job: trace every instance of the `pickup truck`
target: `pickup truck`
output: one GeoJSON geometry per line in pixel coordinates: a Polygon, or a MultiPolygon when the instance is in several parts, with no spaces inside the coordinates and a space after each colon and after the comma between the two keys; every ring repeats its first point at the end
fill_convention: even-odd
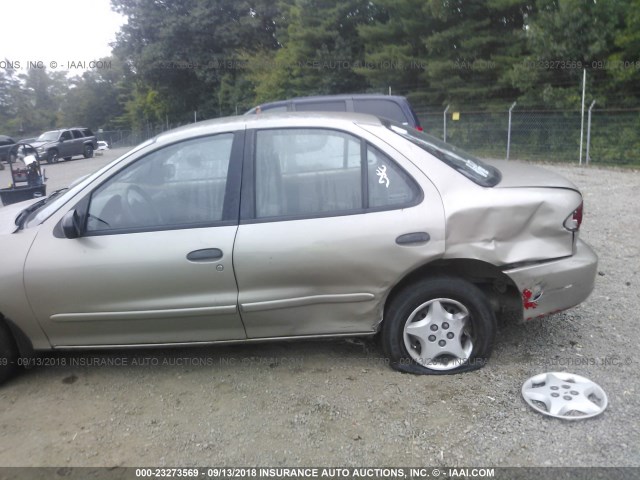
{"type": "Polygon", "coordinates": [[[73,128],[49,131],[40,135],[36,141],[30,144],[37,149],[38,155],[49,163],[56,163],[62,158],[69,161],[73,156],[82,155],[86,158],[93,157],[94,152],[97,148],[97,138],[89,128],[75,127],[73,128]]]}

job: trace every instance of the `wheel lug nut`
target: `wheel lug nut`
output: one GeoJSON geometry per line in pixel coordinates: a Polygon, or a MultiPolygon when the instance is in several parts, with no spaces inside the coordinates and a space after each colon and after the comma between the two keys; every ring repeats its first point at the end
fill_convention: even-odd
{"type": "Polygon", "coordinates": [[[563,399],[568,401],[573,399],[574,398],[568,395],[564,396],[563,395],[563,399]]]}
{"type": "Polygon", "coordinates": [[[560,388],[556,386],[551,386],[550,389],[553,390],[557,390],[560,388]]]}
{"type": "Polygon", "coordinates": [[[436,336],[434,335],[430,335],[428,338],[429,341],[434,342],[436,340],[436,336]]]}
{"type": "Polygon", "coordinates": [[[446,341],[442,340],[441,340],[438,342],[439,346],[444,347],[446,345],[446,341]]]}
{"type": "Polygon", "coordinates": [[[554,393],[556,392],[552,393],[551,392],[551,396],[555,398],[559,397],[559,393],[554,393]]]}
{"type": "Polygon", "coordinates": [[[433,325],[432,324],[430,328],[432,331],[436,331],[438,330],[438,326],[434,324],[433,325]]]}
{"type": "Polygon", "coordinates": [[[452,339],[454,338],[454,334],[452,332],[448,332],[450,333],[447,333],[447,337],[448,339],[452,339]]]}
{"type": "Polygon", "coordinates": [[[574,390],[570,391],[570,394],[573,395],[579,395],[579,392],[577,391],[572,391],[574,390]]]}
{"type": "Polygon", "coordinates": [[[447,329],[449,328],[449,324],[446,322],[445,321],[442,325],[442,328],[446,330],[447,329]]]}

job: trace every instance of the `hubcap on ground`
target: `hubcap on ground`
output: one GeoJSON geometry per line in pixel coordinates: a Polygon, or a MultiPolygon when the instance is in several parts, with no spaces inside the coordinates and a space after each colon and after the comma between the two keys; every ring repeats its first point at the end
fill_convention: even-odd
{"type": "Polygon", "coordinates": [[[541,413],[552,417],[573,420],[588,418],[598,415],[606,409],[608,402],[606,394],[600,386],[584,377],[564,372],[548,372],[531,377],[522,385],[522,394],[524,399],[532,408],[541,413]]]}
{"type": "Polygon", "coordinates": [[[414,310],[405,323],[403,334],[404,344],[411,358],[420,365],[433,370],[451,370],[465,363],[470,357],[473,350],[473,342],[469,333],[470,323],[470,314],[466,307],[458,301],[445,298],[437,298],[424,303],[414,310]]]}

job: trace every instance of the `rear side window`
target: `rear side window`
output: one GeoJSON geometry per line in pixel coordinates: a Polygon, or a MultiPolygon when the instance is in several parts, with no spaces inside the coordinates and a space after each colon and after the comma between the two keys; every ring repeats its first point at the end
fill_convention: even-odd
{"type": "Polygon", "coordinates": [[[255,167],[255,205],[257,218],[326,216],[352,214],[370,210],[382,210],[408,207],[417,204],[422,198],[421,190],[414,180],[389,157],[359,138],[346,133],[333,130],[296,128],[257,131],[255,167]]]}
{"type": "Polygon", "coordinates": [[[369,208],[383,207],[412,204],[418,197],[419,191],[414,182],[411,178],[383,153],[371,146],[367,146],[367,153],[368,181],[368,188],[369,208]]]}
{"type": "Polygon", "coordinates": [[[73,137],[77,139],[78,138],[82,138],[83,136],[82,132],[79,130],[72,130],[73,136],[73,137]]]}
{"type": "Polygon", "coordinates": [[[364,113],[386,118],[405,124],[413,124],[407,117],[400,106],[393,101],[381,99],[353,99],[354,111],[360,113],[364,113]]]}
{"type": "Polygon", "coordinates": [[[297,111],[317,111],[340,112],[346,112],[346,101],[342,100],[343,101],[327,101],[305,102],[299,102],[294,103],[295,109],[297,111]]]}
{"type": "Polygon", "coordinates": [[[362,208],[360,141],[354,137],[340,132],[317,129],[289,129],[258,131],[256,149],[256,213],[258,218],[286,216],[311,215],[332,212],[352,211],[362,208]]]}
{"type": "Polygon", "coordinates": [[[12,139],[8,138],[6,139],[0,139],[0,146],[12,145],[15,143],[12,139]]]}

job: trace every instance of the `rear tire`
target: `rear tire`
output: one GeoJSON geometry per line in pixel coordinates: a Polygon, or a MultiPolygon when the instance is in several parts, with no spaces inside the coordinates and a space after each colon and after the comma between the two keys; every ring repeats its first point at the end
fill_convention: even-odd
{"type": "Polygon", "coordinates": [[[93,157],[94,153],[94,150],[92,146],[90,145],[86,145],[84,148],[84,154],[83,152],[84,158],[89,158],[93,157]]]}
{"type": "Polygon", "coordinates": [[[0,320],[0,384],[5,382],[15,375],[17,367],[18,352],[14,338],[9,328],[4,322],[0,320]]]}
{"type": "Polygon", "coordinates": [[[404,372],[418,374],[451,374],[478,369],[485,365],[490,355],[496,331],[496,318],[487,298],[479,288],[468,281],[453,277],[434,277],[410,285],[393,298],[385,310],[385,315],[382,331],[383,349],[394,369],[404,372]]]}

